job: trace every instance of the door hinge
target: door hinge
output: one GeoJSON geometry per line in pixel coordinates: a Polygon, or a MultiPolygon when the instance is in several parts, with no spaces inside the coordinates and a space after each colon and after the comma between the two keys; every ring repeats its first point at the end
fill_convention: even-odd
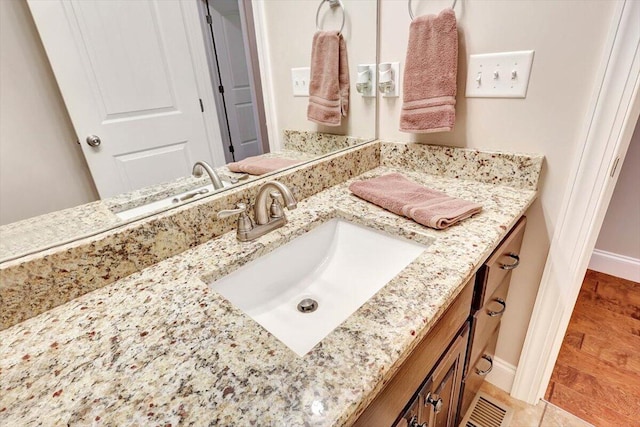
{"type": "Polygon", "coordinates": [[[615,174],[620,158],[621,157],[617,157],[614,162],[610,175],[610,177],[612,177],[613,178],[615,174]]]}
{"type": "Polygon", "coordinates": [[[206,21],[208,24],[212,24],[212,16],[210,15],[206,15],[206,21]]]}
{"type": "Polygon", "coordinates": [[[201,110],[201,112],[204,112],[204,108],[202,99],[199,99],[200,106],[201,110]]]}
{"type": "Polygon", "coordinates": [[[220,86],[219,84],[218,89],[221,94],[224,94],[224,87],[221,85],[220,86]]]}
{"type": "Polygon", "coordinates": [[[234,153],[234,149],[233,145],[229,145],[229,151],[230,153],[234,153]]]}

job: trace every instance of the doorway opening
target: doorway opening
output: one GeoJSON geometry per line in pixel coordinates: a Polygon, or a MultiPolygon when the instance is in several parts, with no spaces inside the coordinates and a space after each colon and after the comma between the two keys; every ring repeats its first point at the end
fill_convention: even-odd
{"type": "Polygon", "coordinates": [[[640,194],[637,190],[637,184],[640,180],[640,121],[638,121],[632,138],[610,203],[586,274],[545,395],[545,400],[595,425],[633,425],[640,417],[640,409],[637,403],[640,399],[640,356],[637,350],[640,346],[640,194]],[[593,397],[597,397],[598,404],[595,408],[593,397]]]}
{"type": "Polygon", "coordinates": [[[268,152],[268,138],[266,132],[264,106],[261,86],[259,65],[257,59],[256,38],[251,3],[240,0],[202,0],[199,4],[202,17],[202,27],[204,35],[210,76],[213,88],[222,143],[226,162],[238,161],[250,156],[254,156],[268,152]]]}

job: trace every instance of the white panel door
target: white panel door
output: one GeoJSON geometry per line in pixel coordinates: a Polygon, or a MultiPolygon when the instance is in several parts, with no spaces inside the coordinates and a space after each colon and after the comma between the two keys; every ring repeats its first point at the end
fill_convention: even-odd
{"type": "Polygon", "coordinates": [[[30,7],[97,188],[102,198],[189,175],[194,162],[200,160],[214,163],[207,136],[193,66],[190,43],[187,35],[184,8],[189,3],[176,0],[29,0],[30,7]],[[90,147],[85,140],[90,135],[98,135],[101,141],[98,147],[90,147]]]}
{"type": "Polygon", "coordinates": [[[216,46],[220,77],[223,86],[229,129],[234,149],[234,156],[236,161],[263,153],[262,146],[259,140],[251,87],[245,48],[245,42],[242,29],[238,0],[214,0],[209,2],[216,46]]]}

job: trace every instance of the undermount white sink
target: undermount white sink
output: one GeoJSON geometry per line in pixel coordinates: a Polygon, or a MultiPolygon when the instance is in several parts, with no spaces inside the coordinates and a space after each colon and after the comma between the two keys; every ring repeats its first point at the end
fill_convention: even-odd
{"type": "Polygon", "coordinates": [[[210,287],[222,295],[256,321],[300,356],[304,355],[353,313],[387,283],[423,252],[426,246],[404,239],[395,237],[339,219],[333,219],[224,277],[211,283],[210,287]],[[301,312],[298,308],[299,303],[305,299],[317,301],[317,310],[310,312],[301,312]]]}
{"type": "MultiPolygon", "coordinates": [[[[211,194],[215,191],[213,185],[209,183],[209,185],[200,187],[168,197],[115,213],[117,217],[123,220],[127,220],[163,210],[170,207],[185,203],[188,201],[193,200],[211,194]],[[194,193],[201,193],[184,200],[180,200],[183,198],[194,193]]],[[[227,188],[233,184],[226,181],[223,181],[223,188],[227,188]]]]}

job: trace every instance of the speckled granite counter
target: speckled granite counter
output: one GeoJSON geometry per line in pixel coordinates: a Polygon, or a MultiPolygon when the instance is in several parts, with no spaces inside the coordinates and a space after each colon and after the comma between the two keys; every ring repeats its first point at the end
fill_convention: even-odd
{"type": "MultiPolygon", "coordinates": [[[[177,179],[169,183],[154,185],[105,199],[11,223],[0,227],[0,262],[40,250],[72,240],[92,235],[129,222],[118,218],[117,213],[208,185],[212,182],[206,174],[200,178],[189,176],[177,179]]],[[[298,161],[302,163],[318,158],[318,154],[287,149],[274,153],[265,153],[263,157],[281,157],[298,161]]],[[[232,173],[226,165],[215,169],[221,177],[237,177],[243,175],[247,177],[236,184],[243,184],[264,178],[265,177],[232,173]]]]}
{"type": "Polygon", "coordinates": [[[518,188],[407,171],[386,165],[373,169],[357,179],[396,170],[425,185],[483,205],[484,212],[446,230],[436,232],[362,201],[346,190],[350,180],[300,202],[298,209],[287,213],[290,222],[286,226],[252,242],[238,243],[233,231],[0,332],[0,425],[230,425],[325,426],[350,424],[369,403],[390,376],[460,292],[463,285],[535,198],[535,186],[518,188]],[[305,356],[300,357],[214,291],[210,291],[205,282],[222,276],[327,220],[337,216],[430,245],[427,250],[305,356]]]}
{"type": "MultiPolygon", "coordinates": [[[[87,293],[107,285],[152,265],[227,233],[235,227],[234,218],[215,220],[215,212],[235,206],[238,202],[252,203],[263,180],[256,180],[210,196],[197,199],[168,211],[131,223],[125,224],[92,237],[76,241],[12,261],[0,263],[0,331],[87,293]]],[[[268,179],[276,179],[290,187],[297,198],[302,200],[328,188],[346,181],[380,165],[380,143],[372,142],[276,173],[268,179]]]]}

